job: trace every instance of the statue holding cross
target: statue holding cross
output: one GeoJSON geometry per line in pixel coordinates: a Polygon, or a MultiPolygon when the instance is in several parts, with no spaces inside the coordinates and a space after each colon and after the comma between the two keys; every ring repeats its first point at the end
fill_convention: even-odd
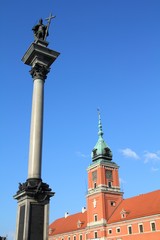
{"type": "Polygon", "coordinates": [[[32,29],[34,33],[35,41],[37,40],[41,40],[46,41],[46,39],[49,34],[49,27],[52,19],[56,17],[57,16],[52,16],[52,15],[51,13],[49,17],[44,20],[47,20],[48,21],[47,25],[44,25],[43,23],[43,19],[40,19],[38,24],[33,27],[32,29]]]}

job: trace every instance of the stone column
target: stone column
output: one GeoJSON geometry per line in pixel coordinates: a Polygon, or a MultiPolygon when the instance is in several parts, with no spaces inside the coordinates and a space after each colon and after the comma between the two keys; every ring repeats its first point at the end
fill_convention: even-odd
{"type": "Polygon", "coordinates": [[[49,73],[51,64],[54,62],[59,55],[59,53],[48,48],[47,49],[48,44],[46,41],[38,40],[36,42],[32,43],[22,59],[23,62],[31,67],[30,73],[33,79],[33,87],[32,110],[31,118],[30,141],[29,157],[28,166],[28,177],[25,183],[19,184],[19,189],[14,197],[18,202],[18,209],[16,231],[16,240],[48,240],[49,207],[49,203],[50,199],[54,194],[48,184],[44,183],[41,178],[42,150],[43,122],[43,112],[44,90],[44,83],[48,73],[49,73]]]}
{"type": "Polygon", "coordinates": [[[41,171],[42,153],[42,149],[43,121],[43,110],[44,90],[44,82],[46,78],[46,74],[50,71],[46,68],[42,67],[38,65],[37,65],[32,68],[31,72],[33,79],[33,88],[32,109],[31,119],[30,138],[30,143],[29,156],[28,175],[28,179],[33,178],[41,179],[41,171]]]}

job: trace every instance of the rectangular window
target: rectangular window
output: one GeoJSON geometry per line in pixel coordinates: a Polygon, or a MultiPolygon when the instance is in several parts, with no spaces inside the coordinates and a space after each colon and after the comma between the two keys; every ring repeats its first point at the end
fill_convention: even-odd
{"type": "Polygon", "coordinates": [[[112,182],[109,181],[108,183],[108,187],[111,188],[112,186],[112,182]]]}
{"type": "Polygon", "coordinates": [[[68,240],[70,240],[70,236],[69,235],[68,240]]]}
{"type": "Polygon", "coordinates": [[[120,227],[118,227],[117,229],[116,227],[116,232],[119,233],[120,233],[120,227]]]}
{"type": "Polygon", "coordinates": [[[97,187],[97,183],[95,181],[94,183],[94,188],[96,188],[97,187]]]}
{"type": "Polygon", "coordinates": [[[94,216],[94,221],[96,222],[98,219],[98,217],[96,213],[94,216]]]}
{"type": "Polygon", "coordinates": [[[143,233],[143,224],[139,224],[139,232],[142,233],[143,233]]]}
{"type": "Polygon", "coordinates": [[[151,222],[150,225],[151,223],[151,231],[156,231],[156,227],[155,222],[151,222]]]}
{"type": "Polygon", "coordinates": [[[73,239],[76,240],[76,236],[74,236],[73,239]]]}
{"type": "Polygon", "coordinates": [[[82,235],[80,235],[79,238],[79,240],[82,240],[82,235]]]}
{"type": "Polygon", "coordinates": [[[98,238],[98,233],[96,232],[98,231],[94,232],[94,238],[98,238]]]}
{"type": "Polygon", "coordinates": [[[112,234],[112,229],[108,229],[108,234],[112,234]]]}
{"type": "Polygon", "coordinates": [[[128,226],[128,234],[132,234],[132,226],[128,226]]]}

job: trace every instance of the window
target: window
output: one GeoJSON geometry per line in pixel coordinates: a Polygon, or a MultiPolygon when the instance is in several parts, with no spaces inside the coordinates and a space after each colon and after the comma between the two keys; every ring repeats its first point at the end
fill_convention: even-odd
{"type": "Polygon", "coordinates": [[[117,227],[116,230],[117,233],[120,233],[120,227],[117,227]]]}
{"type": "Polygon", "coordinates": [[[127,212],[126,210],[122,209],[123,210],[120,212],[122,220],[124,218],[126,218],[127,212]]]}
{"type": "Polygon", "coordinates": [[[93,152],[93,157],[96,157],[97,155],[97,149],[94,149],[93,152]]]}
{"type": "Polygon", "coordinates": [[[82,235],[80,235],[79,238],[79,240],[82,240],[82,235]]]}
{"type": "Polygon", "coordinates": [[[94,238],[98,238],[98,233],[96,232],[98,231],[94,232],[94,238]]]}
{"type": "Polygon", "coordinates": [[[151,231],[156,231],[156,227],[155,222],[151,222],[150,225],[151,223],[151,231]]]}
{"type": "Polygon", "coordinates": [[[132,226],[128,226],[128,234],[132,234],[132,226]]]}
{"type": "Polygon", "coordinates": [[[70,236],[69,235],[68,240],[70,240],[70,236]]]}
{"type": "Polygon", "coordinates": [[[111,188],[112,186],[112,182],[109,181],[108,183],[108,187],[111,188]]]}
{"type": "Polygon", "coordinates": [[[94,182],[94,188],[98,187],[97,186],[96,182],[94,182]]]}
{"type": "Polygon", "coordinates": [[[77,228],[80,228],[82,225],[82,223],[79,219],[77,222],[77,228]]]}
{"type": "Polygon", "coordinates": [[[98,215],[96,213],[94,216],[94,221],[96,222],[98,219],[98,215]]]}
{"type": "Polygon", "coordinates": [[[115,201],[112,201],[110,202],[111,206],[115,206],[116,205],[115,201]]]}
{"type": "Polygon", "coordinates": [[[108,229],[108,234],[112,234],[112,229],[108,229]]]}
{"type": "Polygon", "coordinates": [[[142,233],[143,233],[143,224],[139,224],[139,232],[142,233]]]}
{"type": "Polygon", "coordinates": [[[73,239],[76,240],[76,236],[74,236],[73,239]]]}

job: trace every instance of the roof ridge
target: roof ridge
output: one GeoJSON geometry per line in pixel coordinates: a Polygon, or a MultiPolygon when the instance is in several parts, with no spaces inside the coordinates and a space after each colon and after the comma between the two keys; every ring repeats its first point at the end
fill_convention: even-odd
{"type": "Polygon", "coordinates": [[[129,199],[138,198],[145,195],[149,195],[155,193],[156,192],[160,192],[160,189],[156,190],[154,190],[150,192],[139,194],[125,199],[123,199],[124,201],[129,199]]]}

